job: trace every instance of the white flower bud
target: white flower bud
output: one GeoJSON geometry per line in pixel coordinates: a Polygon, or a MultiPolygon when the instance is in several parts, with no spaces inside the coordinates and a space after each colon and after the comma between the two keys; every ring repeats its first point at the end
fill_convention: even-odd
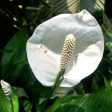
{"type": "Polygon", "coordinates": [[[13,99],[12,98],[12,90],[11,85],[3,80],[1,80],[1,86],[4,92],[4,93],[8,99],[9,100],[13,99]]]}

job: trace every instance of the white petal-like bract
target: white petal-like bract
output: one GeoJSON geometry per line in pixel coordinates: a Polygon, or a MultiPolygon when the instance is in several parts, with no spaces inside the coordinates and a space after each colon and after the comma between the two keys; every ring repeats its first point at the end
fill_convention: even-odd
{"type": "Polygon", "coordinates": [[[61,54],[65,38],[68,34],[73,34],[75,38],[75,48],[74,52],[73,57],[69,65],[66,69],[63,82],[61,84],[62,87],[71,87],[75,85],[81,81],[81,80],[89,75],[95,71],[99,64],[102,58],[104,49],[104,39],[101,28],[100,27],[96,20],[88,11],[84,10],[80,12],[75,14],[61,14],[46,21],[38,26],[37,27],[34,32],[30,39],[27,42],[27,46],[26,46],[28,61],[33,72],[38,81],[45,86],[53,86],[58,72],[60,69],[60,62],[61,54]]]}

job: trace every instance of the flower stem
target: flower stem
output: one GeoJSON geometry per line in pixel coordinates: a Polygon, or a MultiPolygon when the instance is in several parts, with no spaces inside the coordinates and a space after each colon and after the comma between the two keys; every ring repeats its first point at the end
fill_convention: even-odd
{"type": "Polygon", "coordinates": [[[60,85],[63,79],[63,74],[64,76],[65,69],[61,69],[58,73],[56,78],[55,83],[53,87],[53,93],[55,93],[55,91],[60,85]]]}
{"type": "Polygon", "coordinates": [[[57,89],[60,85],[63,79],[63,74],[64,76],[65,69],[61,69],[58,73],[56,78],[55,83],[53,87],[53,92],[51,94],[46,100],[43,105],[41,110],[40,111],[40,112],[44,112],[45,107],[49,100],[53,95],[56,91],[57,89]]]}

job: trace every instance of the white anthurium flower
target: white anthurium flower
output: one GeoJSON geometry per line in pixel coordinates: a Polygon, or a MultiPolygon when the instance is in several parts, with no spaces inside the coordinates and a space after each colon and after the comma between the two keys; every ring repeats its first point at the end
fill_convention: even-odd
{"type": "Polygon", "coordinates": [[[37,27],[34,32],[30,39],[27,42],[27,55],[29,63],[34,74],[38,81],[45,86],[53,86],[55,82],[58,71],[59,73],[60,67],[60,60],[63,47],[65,38],[68,34],[70,34],[74,35],[75,41],[75,45],[73,55],[71,60],[69,64],[66,68],[64,75],[63,74],[64,79],[61,84],[60,86],[63,87],[71,87],[75,85],[81,81],[84,78],[93,73],[98,66],[102,58],[104,49],[104,39],[101,28],[100,27],[96,20],[88,11],[84,10],[80,12],[75,14],[62,14],[52,18],[52,19],[46,21],[38,26],[37,27]]]}

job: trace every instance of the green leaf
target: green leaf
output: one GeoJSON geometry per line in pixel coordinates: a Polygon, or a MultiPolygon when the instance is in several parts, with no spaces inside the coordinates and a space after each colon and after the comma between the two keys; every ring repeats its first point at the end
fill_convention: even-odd
{"type": "Polygon", "coordinates": [[[108,30],[105,34],[106,38],[106,45],[111,52],[112,54],[112,32],[108,32],[108,30]]]}
{"type": "Polygon", "coordinates": [[[7,98],[4,93],[2,89],[0,89],[0,111],[3,112],[12,112],[12,107],[14,111],[15,112],[19,112],[19,105],[18,98],[16,94],[13,94],[12,99],[11,101],[7,99],[7,98]]]}
{"type": "Polygon", "coordinates": [[[16,94],[13,94],[12,100],[12,104],[13,106],[14,112],[19,112],[19,105],[18,98],[16,94]]]}
{"type": "Polygon", "coordinates": [[[90,0],[92,1],[88,0],[66,0],[66,3],[65,0],[59,0],[61,1],[56,0],[52,0],[54,1],[51,1],[51,13],[55,15],[62,13],[68,13],[66,12],[73,13],[78,12],[84,9],[88,10],[88,11],[93,13],[94,12],[98,10],[104,10],[104,0],[90,0]]]}
{"type": "Polygon", "coordinates": [[[83,96],[76,96],[72,95],[70,96],[66,96],[62,98],[58,98],[54,104],[50,107],[48,111],[45,112],[51,112],[49,111],[54,112],[111,112],[112,110],[112,87],[111,89],[109,88],[105,88],[107,89],[103,89],[94,93],[82,95],[83,96]]]}
{"type": "Polygon", "coordinates": [[[77,107],[76,105],[65,104],[67,105],[64,105],[58,108],[55,112],[84,112],[84,111],[81,107],[77,107]]]}
{"type": "Polygon", "coordinates": [[[1,60],[1,64],[2,78],[6,80],[7,79],[12,81],[13,83],[18,78],[23,67],[27,62],[26,57],[26,41],[27,41],[29,36],[26,30],[21,30],[21,31],[16,33],[8,43],[4,49],[5,49],[1,60]]]}
{"type": "Polygon", "coordinates": [[[81,0],[81,6],[80,4],[81,8],[82,9],[86,9],[91,12],[95,12],[97,10],[104,10],[104,0],[90,0],[92,1],[88,0],[81,0]]]}
{"type": "Polygon", "coordinates": [[[95,79],[96,78],[93,78],[92,83],[91,91],[92,91],[95,92],[93,91],[98,91],[99,88],[95,79]]]}
{"type": "Polygon", "coordinates": [[[32,107],[31,103],[27,100],[24,100],[23,104],[25,112],[31,112],[32,108],[32,107]]]}
{"type": "Polygon", "coordinates": [[[0,111],[3,112],[12,112],[11,107],[11,103],[10,102],[6,97],[2,89],[0,89],[0,111]]]}
{"type": "Polygon", "coordinates": [[[17,96],[20,97],[24,97],[28,98],[28,97],[24,89],[20,87],[19,88],[15,87],[13,87],[14,94],[15,92],[17,96]]]}

